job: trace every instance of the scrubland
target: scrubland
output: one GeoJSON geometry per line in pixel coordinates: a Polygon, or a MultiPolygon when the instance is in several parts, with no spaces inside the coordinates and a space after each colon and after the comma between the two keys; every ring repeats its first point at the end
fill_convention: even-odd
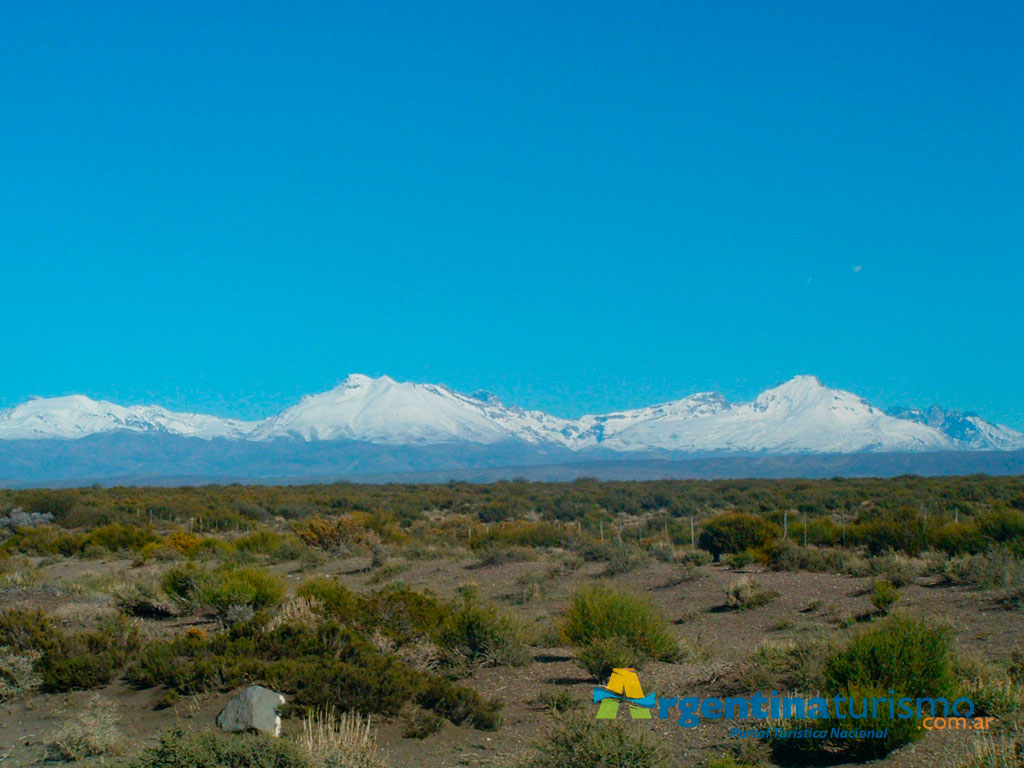
{"type": "Polygon", "coordinates": [[[706,766],[718,768],[829,764],[977,768],[1020,766],[1024,757],[1024,481],[1020,478],[905,478],[891,480],[525,483],[423,485],[76,489],[0,491],[0,759],[12,765],[48,764],[332,768],[351,766],[706,766]],[[876,719],[851,725],[890,729],[883,740],[827,738],[779,741],[729,738],[730,720],[705,720],[692,729],[661,719],[597,721],[591,691],[620,666],[636,667],[644,689],[662,696],[843,695],[968,696],[993,725],[987,732],[927,731],[919,721],[876,719]],[[213,721],[233,693],[255,682],[286,695],[281,738],[219,733],[213,721]]]}

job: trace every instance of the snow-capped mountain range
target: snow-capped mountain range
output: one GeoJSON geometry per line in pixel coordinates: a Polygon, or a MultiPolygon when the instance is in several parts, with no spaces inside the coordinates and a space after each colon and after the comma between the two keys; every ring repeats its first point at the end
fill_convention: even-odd
{"type": "Polygon", "coordinates": [[[376,378],[355,374],[330,391],[305,397],[281,413],[260,421],[247,421],[190,413],[176,413],[157,406],[122,406],[77,395],[36,399],[0,412],[0,440],[71,440],[97,434],[119,432],[152,433],[195,438],[253,442],[290,441],[353,441],[392,446],[489,445],[510,443],[578,452],[593,449],[635,454],[648,452],[789,454],[1024,449],[1024,433],[986,421],[977,416],[934,407],[928,410],[897,408],[881,411],[853,393],[826,387],[814,376],[801,375],[763,392],[749,403],[731,403],[718,393],[698,393],[676,401],[633,410],[568,419],[506,405],[488,394],[465,395],[439,385],[398,382],[386,376],[376,378]]]}

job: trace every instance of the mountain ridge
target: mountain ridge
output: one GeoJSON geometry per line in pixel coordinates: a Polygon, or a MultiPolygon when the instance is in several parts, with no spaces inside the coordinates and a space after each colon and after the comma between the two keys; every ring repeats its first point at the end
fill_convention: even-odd
{"type": "Polygon", "coordinates": [[[298,403],[264,420],[249,421],[173,411],[157,406],[123,406],[78,395],[34,399],[0,412],[0,440],[73,440],[96,434],[127,432],[258,443],[285,440],[316,442],[341,440],[393,446],[469,445],[482,446],[518,443],[536,450],[558,449],[576,453],[589,450],[634,455],[655,452],[679,454],[801,454],[940,451],[1016,450],[1024,448],[1024,433],[985,420],[972,412],[898,407],[881,410],[854,393],[825,386],[816,376],[799,375],[764,391],[749,402],[733,403],[717,392],[703,392],[645,407],[570,419],[508,405],[488,393],[463,394],[443,385],[399,382],[387,376],[373,377],[353,373],[330,391],[303,396],[298,403]]]}

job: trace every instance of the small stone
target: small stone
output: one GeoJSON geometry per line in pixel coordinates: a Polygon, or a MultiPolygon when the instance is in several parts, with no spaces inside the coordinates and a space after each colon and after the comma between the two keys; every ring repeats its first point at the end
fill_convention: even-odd
{"type": "Polygon", "coordinates": [[[284,696],[270,689],[260,686],[250,686],[233,697],[217,717],[217,724],[221,729],[231,732],[255,730],[275,736],[280,736],[281,722],[279,707],[286,702],[284,696]]]}

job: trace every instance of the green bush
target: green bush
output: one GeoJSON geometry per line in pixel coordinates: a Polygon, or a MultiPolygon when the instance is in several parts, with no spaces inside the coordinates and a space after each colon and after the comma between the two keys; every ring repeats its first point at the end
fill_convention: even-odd
{"type": "Polygon", "coordinates": [[[224,566],[210,571],[191,563],[172,567],[164,574],[161,584],[164,591],[174,599],[189,606],[204,605],[223,617],[232,606],[248,606],[255,611],[273,606],[280,602],[285,592],[283,579],[258,568],[224,566]]]}
{"type": "Polygon", "coordinates": [[[139,551],[148,544],[158,541],[157,535],[148,527],[132,526],[116,522],[99,526],[86,533],[68,531],[52,525],[43,525],[30,528],[18,527],[16,535],[4,542],[4,550],[40,555],[84,556],[92,552],[98,556],[125,551],[139,551]]]}
{"type": "Polygon", "coordinates": [[[691,567],[698,567],[710,564],[713,560],[713,556],[708,552],[702,549],[690,549],[682,551],[684,552],[678,557],[678,561],[681,565],[691,567]]]}
{"type": "Polygon", "coordinates": [[[124,614],[138,618],[151,619],[167,619],[174,614],[173,606],[159,593],[158,587],[145,578],[138,578],[131,581],[115,583],[110,589],[110,593],[118,607],[124,614]]]}
{"type": "Polygon", "coordinates": [[[722,557],[722,562],[732,570],[741,570],[757,561],[754,554],[751,550],[745,550],[735,554],[727,554],[722,557]]]}
{"type": "MultiPolygon", "coordinates": [[[[831,655],[824,667],[823,687],[832,697],[843,696],[848,700],[844,717],[832,716],[826,724],[812,720],[816,729],[889,729],[884,739],[849,739],[828,737],[824,740],[806,739],[786,739],[774,742],[772,746],[776,753],[837,751],[854,760],[876,759],[922,736],[924,732],[915,718],[890,718],[886,708],[879,707],[877,716],[854,718],[850,717],[849,699],[857,701],[859,710],[863,704],[860,699],[876,697],[898,698],[946,698],[952,701],[958,695],[949,633],[924,622],[898,616],[894,616],[854,637],[846,646],[831,655]]],[[[798,723],[794,727],[807,727],[807,723],[798,723]]]]}
{"type": "Polygon", "coordinates": [[[873,698],[890,697],[889,688],[874,684],[852,683],[842,690],[848,701],[844,717],[831,717],[827,728],[838,728],[842,731],[855,731],[859,729],[884,731],[885,737],[878,739],[864,739],[856,737],[839,737],[831,741],[830,748],[836,749],[858,761],[882,758],[893,750],[920,738],[924,732],[915,718],[891,718],[885,708],[879,707],[874,715],[871,711],[871,702],[873,698]],[[853,718],[850,710],[854,707],[865,710],[864,717],[853,718]]]}
{"type": "Polygon", "coordinates": [[[248,606],[255,610],[259,610],[273,606],[279,603],[285,592],[284,581],[280,577],[257,568],[242,568],[222,567],[205,575],[200,584],[198,598],[201,603],[210,607],[217,613],[223,615],[231,606],[248,606]]]}
{"type": "Polygon", "coordinates": [[[161,580],[161,587],[168,596],[181,603],[188,605],[192,605],[198,600],[198,596],[206,575],[203,569],[192,563],[188,563],[175,566],[165,572],[161,580]]]}
{"type": "Polygon", "coordinates": [[[1013,717],[1024,710],[1024,682],[1015,671],[1013,661],[1008,669],[968,657],[959,659],[957,673],[960,680],[960,695],[965,696],[971,700],[975,707],[975,716],[1013,717]]]}
{"type": "Polygon", "coordinates": [[[851,685],[873,686],[896,691],[897,696],[950,696],[956,692],[951,640],[947,631],[920,621],[896,615],[855,636],[845,648],[830,658],[825,668],[826,684],[830,689],[839,690],[851,685]]]}
{"type": "Polygon", "coordinates": [[[36,651],[45,652],[58,645],[60,633],[42,611],[10,608],[0,611],[0,645],[6,645],[20,651],[36,651]]]}
{"type": "Polygon", "coordinates": [[[558,713],[564,713],[580,709],[582,705],[581,700],[569,691],[565,690],[545,692],[538,697],[537,703],[551,712],[558,713]]]}
{"type": "Polygon", "coordinates": [[[742,513],[726,513],[717,516],[705,523],[697,542],[699,547],[711,553],[715,561],[719,561],[722,554],[729,553],[734,554],[755,548],[763,548],[778,537],[780,533],[779,527],[764,517],[742,513]]]}
{"type": "Polygon", "coordinates": [[[316,626],[283,624],[269,631],[261,629],[258,621],[244,623],[208,638],[195,634],[151,643],[140,650],[126,674],[127,681],[140,688],[163,686],[185,695],[215,690],[226,691],[257,680],[292,696],[293,707],[326,707],[395,716],[408,701],[420,698],[421,705],[458,722],[470,722],[478,728],[496,728],[499,703],[481,698],[471,690],[429,673],[417,671],[394,656],[380,652],[356,629],[329,618],[316,626]]]}
{"type": "Polygon", "coordinates": [[[39,653],[35,666],[44,691],[57,692],[100,687],[110,683],[141,646],[138,631],[130,621],[121,616],[111,617],[101,622],[97,629],[75,633],[66,633],[55,626],[42,612],[12,609],[0,612],[0,646],[9,646],[23,653],[39,653]]]}
{"type": "Polygon", "coordinates": [[[455,725],[466,724],[481,730],[496,730],[501,723],[500,712],[502,706],[501,702],[493,699],[485,699],[472,689],[455,684],[439,676],[433,675],[427,677],[423,690],[419,694],[417,702],[421,706],[445,717],[455,725]]]}
{"type": "Polygon", "coordinates": [[[582,588],[573,594],[569,608],[561,627],[562,634],[569,643],[581,647],[589,646],[596,641],[618,638],[636,652],[639,657],[671,662],[679,657],[680,648],[672,634],[667,620],[658,608],[642,597],[599,584],[582,588]]]}
{"type": "Polygon", "coordinates": [[[295,535],[283,535],[275,531],[262,527],[258,528],[232,541],[237,552],[252,555],[263,555],[275,561],[291,560],[300,559],[309,553],[310,549],[295,535]]]}
{"type": "Polygon", "coordinates": [[[438,642],[452,661],[485,666],[519,666],[526,663],[528,657],[521,626],[510,617],[499,613],[492,606],[486,606],[474,599],[466,599],[461,606],[447,617],[441,625],[438,635],[438,642]]]}
{"type": "Polygon", "coordinates": [[[161,736],[159,745],[144,751],[142,755],[128,765],[132,768],[229,768],[314,768],[302,756],[297,747],[288,741],[262,735],[218,735],[207,733],[192,733],[178,729],[161,736]]]}
{"type": "Polygon", "coordinates": [[[720,755],[709,757],[706,768],[770,768],[771,764],[770,757],[770,750],[761,742],[749,740],[741,740],[734,745],[732,751],[720,755]]]}
{"type": "Polygon", "coordinates": [[[871,554],[879,554],[889,551],[901,552],[913,556],[919,555],[929,544],[928,522],[917,509],[905,506],[895,510],[873,510],[848,528],[848,543],[865,545],[871,554]]]}
{"type": "Polygon", "coordinates": [[[420,709],[415,709],[407,718],[402,734],[403,738],[423,739],[439,732],[443,727],[445,719],[437,714],[420,709]]]}
{"type": "MultiPolygon", "coordinates": [[[[999,543],[1014,544],[1024,544],[1024,511],[998,506],[991,510],[978,515],[974,521],[983,540],[999,543]]],[[[1022,551],[1018,546],[1017,552],[1022,551]]]]}
{"type": "Polygon", "coordinates": [[[518,520],[506,525],[488,527],[484,536],[473,541],[473,548],[478,549],[492,547],[496,545],[534,548],[545,547],[560,547],[564,545],[568,537],[567,528],[551,522],[518,520]]]}
{"type": "Polygon", "coordinates": [[[119,523],[112,523],[95,528],[86,534],[81,546],[83,550],[89,547],[99,547],[110,552],[131,551],[139,551],[146,545],[159,540],[157,535],[148,527],[130,526],[119,523]]]}
{"type": "Polygon", "coordinates": [[[805,571],[825,573],[855,574],[862,559],[848,550],[813,546],[803,547],[789,539],[781,539],[770,543],[763,550],[764,559],[770,568],[777,571],[805,571]]]}
{"type": "Polygon", "coordinates": [[[901,598],[900,592],[887,578],[879,578],[874,581],[871,599],[871,603],[880,613],[887,614],[896,602],[901,598]]]}
{"type": "Polygon", "coordinates": [[[631,572],[645,564],[648,560],[648,555],[643,551],[631,546],[619,545],[611,548],[608,553],[608,560],[605,575],[612,576],[631,572]]]}
{"type": "Polygon", "coordinates": [[[628,724],[600,721],[581,716],[574,716],[563,721],[551,730],[542,741],[538,742],[535,753],[520,765],[524,768],[630,768],[667,768],[672,764],[660,743],[649,738],[628,724]]]}
{"type": "Polygon", "coordinates": [[[184,694],[215,690],[228,690],[251,680],[260,679],[276,689],[294,695],[294,704],[302,706],[330,705],[370,713],[395,714],[405,701],[414,695],[419,685],[418,675],[395,658],[380,653],[354,629],[329,621],[314,627],[284,624],[270,631],[257,630],[252,623],[207,638],[186,635],[169,641],[157,641],[143,648],[125,676],[137,687],[165,686],[184,694]]]}
{"type": "Polygon", "coordinates": [[[16,534],[3,542],[2,547],[4,552],[18,552],[29,555],[53,555],[70,556],[79,552],[85,539],[84,534],[69,532],[52,525],[44,525],[31,528],[18,527],[16,534]]]}
{"type": "Polygon", "coordinates": [[[419,592],[404,586],[389,586],[359,597],[354,619],[367,633],[380,632],[400,645],[425,636],[435,637],[450,613],[450,608],[429,592],[419,592]]]}
{"type": "Polygon", "coordinates": [[[597,679],[607,679],[614,668],[637,667],[644,661],[644,655],[638,651],[621,636],[602,638],[595,638],[578,649],[576,657],[581,666],[597,679]]]}
{"type": "Polygon", "coordinates": [[[975,521],[970,520],[962,522],[946,521],[933,530],[931,536],[931,544],[936,549],[952,555],[974,554],[985,550],[989,544],[981,534],[975,521]]]}
{"type": "Polygon", "coordinates": [[[340,710],[395,716],[422,686],[421,675],[391,655],[361,653],[350,661],[306,656],[300,659],[282,659],[263,667],[261,676],[274,688],[293,695],[293,706],[302,708],[313,707],[335,707],[340,710]]]}
{"type": "Polygon", "coordinates": [[[334,614],[340,616],[347,616],[351,614],[356,603],[355,595],[348,589],[334,579],[327,577],[315,577],[304,582],[298,587],[297,596],[313,600],[317,602],[326,614],[334,614]]]}

